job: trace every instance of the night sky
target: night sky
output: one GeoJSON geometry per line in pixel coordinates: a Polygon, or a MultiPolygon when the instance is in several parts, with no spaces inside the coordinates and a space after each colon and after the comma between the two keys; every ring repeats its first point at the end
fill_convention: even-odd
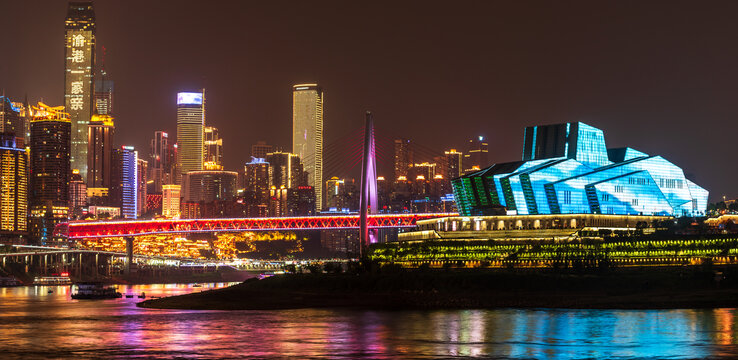
{"type": "MultiPolygon", "coordinates": [[[[145,155],[154,130],[176,131],[175,92],[206,87],[208,124],[220,128],[224,143],[226,168],[236,170],[249,158],[251,145],[259,139],[291,150],[291,85],[304,82],[318,82],[325,90],[325,139],[327,147],[338,148],[362,126],[365,110],[374,111],[378,138],[406,137],[440,152],[453,146],[465,152],[468,139],[481,134],[489,138],[491,163],[521,159],[524,126],[582,120],[605,131],[608,147],[630,146],[650,154],[658,154],[682,167],[689,178],[710,191],[710,200],[738,197],[735,143],[738,127],[738,2],[577,1],[451,1],[435,4],[425,1],[202,1],[119,1],[96,1],[98,62],[102,45],[107,49],[106,68],[115,84],[116,136],[118,144],[134,145],[145,155]]],[[[0,86],[9,97],[63,105],[63,44],[67,1],[0,0],[0,33],[4,34],[0,62],[0,86]]]]}

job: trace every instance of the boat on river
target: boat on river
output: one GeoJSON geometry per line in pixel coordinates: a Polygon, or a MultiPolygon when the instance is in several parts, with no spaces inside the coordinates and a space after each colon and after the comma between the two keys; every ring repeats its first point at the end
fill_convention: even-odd
{"type": "Polygon", "coordinates": [[[115,286],[110,286],[97,282],[84,282],[75,284],[76,291],[71,294],[72,299],[110,299],[121,298],[122,294],[116,290],[115,286]]]}
{"type": "Polygon", "coordinates": [[[69,276],[66,274],[61,275],[45,276],[35,277],[32,285],[44,285],[49,286],[68,285],[72,285],[73,283],[69,276]]]}

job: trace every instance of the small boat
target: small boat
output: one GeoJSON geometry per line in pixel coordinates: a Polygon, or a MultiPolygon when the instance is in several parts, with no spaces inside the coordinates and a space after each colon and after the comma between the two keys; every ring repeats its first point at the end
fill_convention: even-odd
{"type": "Polygon", "coordinates": [[[49,294],[54,292],[52,291],[54,290],[48,290],[47,294],[48,292],[49,294]]]}
{"type": "Polygon", "coordinates": [[[122,294],[116,291],[116,288],[112,286],[107,286],[101,283],[95,282],[87,282],[75,284],[76,292],[71,295],[72,299],[110,299],[121,298],[122,294]]]}
{"type": "Polygon", "coordinates": [[[202,287],[202,285],[200,284],[196,284],[192,285],[192,287],[202,287]]]}
{"type": "Polygon", "coordinates": [[[131,294],[126,294],[125,297],[128,298],[132,298],[135,296],[131,294]]]}
{"type": "Polygon", "coordinates": [[[142,299],[146,297],[145,292],[142,292],[138,297],[138,298],[142,298],[142,299]]]}

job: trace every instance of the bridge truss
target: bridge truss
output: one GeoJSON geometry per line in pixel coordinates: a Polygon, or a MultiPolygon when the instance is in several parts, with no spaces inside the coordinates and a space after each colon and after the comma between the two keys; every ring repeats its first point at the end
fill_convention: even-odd
{"type": "MultiPolygon", "coordinates": [[[[53,234],[70,239],[138,236],[145,235],[210,232],[280,231],[315,230],[340,230],[359,229],[360,225],[359,215],[339,216],[278,217],[268,218],[207,219],[156,220],[102,221],[75,221],[59,224],[53,234]]],[[[413,228],[418,220],[422,220],[458,215],[453,213],[429,213],[427,214],[387,214],[369,215],[367,220],[369,228],[377,229],[390,228],[413,228]]]]}

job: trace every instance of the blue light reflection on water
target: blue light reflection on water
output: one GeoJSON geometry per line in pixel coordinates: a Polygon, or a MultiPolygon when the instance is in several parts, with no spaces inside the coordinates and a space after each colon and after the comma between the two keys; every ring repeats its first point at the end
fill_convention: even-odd
{"type": "MultiPolygon", "coordinates": [[[[0,289],[0,351],[5,357],[151,357],[168,358],[174,356],[211,358],[244,357],[390,358],[479,357],[559,359],[580,358],[669,358],[738,357],[735,322],[737,311],[733,309],[698,310],[571,310],[531,309],[412,311],[373,311],[317,309],[274,311],[183,311],[138,309],[135,305],[137,298],[87,302],[70,300],[69,287],[22,287],[0,289]]],[[[188,285],[142,285],[119,288],[122,293],[136,294],[145,291],[148,296],[172,295],[202,290],[188,285]]],[[[224,286],[212,284],[205,287],[224,286]]]]}

